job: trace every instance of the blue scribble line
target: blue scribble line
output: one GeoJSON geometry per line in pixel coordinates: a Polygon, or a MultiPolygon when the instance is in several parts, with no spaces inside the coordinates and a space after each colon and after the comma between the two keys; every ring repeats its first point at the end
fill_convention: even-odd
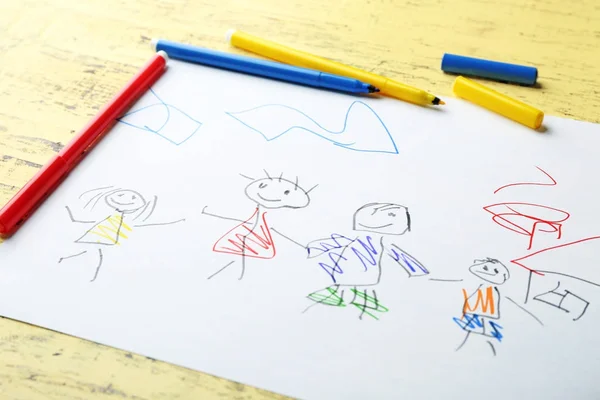
{"type": "Polygon", "coordinates": [[[164,139],[177,146],[181,145],[191,138],[200,128],[203,124],[199,121],[191,117],[191,116],[175,106],[165,103],[156,93],[151,87],[150,91],[160,103],[152,104],[130,112],[117,119],[117,121],[129,126],[156,134],[164,139]],[[168,124],[171,117],[171,108],[177,111],[197,124],[199,126],[192,132],[181,142],[177,142],[159,132],[168,124]],[[164,122],[159,128],[155,130],[146,125],[140,126],[121,120],[124,118],[158,105],[164,106],[167,116],[164,122]]]}
{"type": "Polygon", "coordinates": [[[475,333],[482,334],[493,337],[494,338],[501,342],[504,335],[499,331],[504,328],[492,320],[485,320],[485,319],[476,314],[466,314],[461,318],[454,317],[453,320],[461,329],[475,333]],[[492,330],[487,335],[486,331],[485,322],[488,322],[492,330]],[[476,332],[477,327],[483,329],[483,332],[476,332]]]}
{"type": "Polygon", "coordinates": [[[318,247],[307,247],[309,258],[315,257],[326,253],[329,258],[330,264],[323,262],[318,263],[321,268],[328,274],[334,283],[338,283],[335,274],[344,274],[344,270],[340,264],[341,261],[348,261],[348,257],[343,256],[347,249],[351,249],[355,256],[350,259],[360,261],[365,272],[371,267],[376,266],[378,260],[374,257],[379,254],[372,242],[372,237],[368,236],[364,239],[360,238],[351,239],[339,234],[333,233],[329,238],[323,239],[319,242],[318,247]],[[316,255],[311,254],[311,249],[322,252],[316,255]],[[344,245],[340,241],[341,238],[350,242],[344,245]],[[331,238],[335,244],[333,245],[325,241],[331,238]],[[332,250],[341,250],[341,252],[335,252],[332,250]]]}
{"type": "Polygon", "coordinates": [[[391,246],[396,247],[391,249],[391,254],[389,254],[395,261],[404,266],[410,269],[409,275],[416,273],[417,271],[414,266],[418,267],[424,274],[429,274],[429,271],[415,258],[411,255],[405,252],[401,249],[394,245],[391,246]]]}
{"type": "MultiPolygon", "coordinates": [[[[363,102],[359,101],[354,101],[349,107],[346,112],[342,129],[338,131],[327,129],[305,113],[295,108],[282,104],[267,104],[243,111],[237,112],[226,112],[226,114],[237,120],[250,129],[260,134],[267,141],[272,141],[295,129],[303,130],[311,133],[323,139],[332,143],[337,146],[350,150],[361,152],[368,152],[394,154],[398,154],[399,152],[395,142],[384,122],[374,110],[370,106],[363,102]],[[343,142],[330,137],[325,136],[303,126],[297,125],[293,125],[282,132],[270,138],[260,130],[250,125],[235,115],[251,112],[262,108],[271,107],[282,107],[295,112],[303,116],[324,131],[334,136],[338,135],[342,135],[346,132],[348,120],[352,109],[357,105],[362,105],[368,109],[381,125],[385,131],[386,137],[394,150],[378,149],[364,149],[350,147],[356,145],[356,142],[343,142]]],[[[365,135],[369,135],[373,132],[364,132],[365,135]]]]}

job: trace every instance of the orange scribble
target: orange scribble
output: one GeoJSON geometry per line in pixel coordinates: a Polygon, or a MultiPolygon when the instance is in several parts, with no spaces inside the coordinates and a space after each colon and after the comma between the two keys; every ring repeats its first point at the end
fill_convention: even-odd
{"type": "Polygon", "coordinates": [[[475,304],[472,308],[469,302],[469,296],[467,291],[463,288],[462,290],[464,298],[463,316],[467,314],[474,314],[481,315],[488,314],[488,308],[489,310],[489,315],[495,315],[495,305],[493,287],[489,285],[485,290],[485,297],[482,289],[480,287],[477,291],[477,294],[475,304]]]}

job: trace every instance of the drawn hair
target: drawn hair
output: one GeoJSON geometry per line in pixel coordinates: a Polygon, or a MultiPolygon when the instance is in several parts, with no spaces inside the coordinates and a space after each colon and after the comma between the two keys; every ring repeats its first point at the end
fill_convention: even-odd
{"type": "Polygon", "coordinates": [[[495,264],[501,264],[503,265],[499,260],[487,257],[488,258],[482,259],[475,259],[473,263],[476,264],[490,263],[495,264]]]}
{"type": "MultiPolygon", "coordinates": [[[[298,176],[296,176],[294,182],[283,177],[283,172],[281,172],[278,178],[274,178],[270,175],[266,169],[262,169],[267,178],[255,178],[245,174],[239,173],[240,176],[251,181],[254,181],[268,179],[272,181],[276,179],[279,183],[283,180],[294,184],[294,190],[296,191],[299,189],[303,190],[307,195],[314,189],[319,186],[319,184],[313,185],[310,189],[306,190],[299,186],[299,181],[298,176]]],[[[407,214],[408,219],[410,224],[410,216],[407,214]]],[[[410,231],[410,226],[409,229],[410,231]]]]}
{"type": "Polygon", "coordinates": [[[372,215],[379,211],[384,211],[387,209],[397,209],[402,208],[405,210],[407,223],[407,231],[410,232],[411,230],[411,216],[408,207],[399,204],[391,203],[369,203],[362,206],[355,211],[353,218],[353,229],[356,229],[356,218],[358,214],[362,211],[366,209],[372,209],[371,215],[372,215]]]}
{"type": "MultiPolygon", "coordinates": [[[[100,204],[105,204],[105,199],[114,193],[124,190],[132,190],[113,186],[106,186],[93,189],[84,192],[77,198],[85,204],[82,207],[83,210],[92,211],[100,204]]],[[[146,200],[142,195],[138,193],[140,197],[144,200],[144,206],[132,213],[131,214],[134,220],[142,219],[140,221],[146,221],[151,216],[155,209],[157,202],[157,196],[153,196],[150,201],[146,200]]]]}

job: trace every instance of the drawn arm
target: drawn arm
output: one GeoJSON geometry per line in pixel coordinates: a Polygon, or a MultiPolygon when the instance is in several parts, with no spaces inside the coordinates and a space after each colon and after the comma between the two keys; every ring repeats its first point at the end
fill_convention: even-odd
{"type": "Polygon", "coordinates": [[[134,227],[140,227],[157,226],[170,225],[178,223],[183,222],[186,220],[184,219],[179,219],[179,220],[168,222],[155,223],[141,224],[135,224],[134,227]]]}
{"type": "Polygon", "coordinates": [[[429,278],[429,280],[433,281],[444,282],[448,282],[452,283],[457,282],[461,282],[464,280],[462,279],[455,279],[443,278],[445,279],[439,278],[429,278]]]}
{"type": "Polygon", "coordinates": [[[271,231],[275,232],[275,233],[291,242],[300,247],[304,250],[306,250],[308,249],[306,245],[304,245],[285,235],[274,228],[271,228],[271,231]]]}
{"type": "Polygon", "coordinates": [[[246,223],[247,221],[235,218],[229,217],[227,217],[211,213],[207,212],[206,210],[208,206],[205,206],[202,210],[202,214],[217,218],[226,220],[230,220],[239,222],[246,223]]]}
{"type": "Polygon", "coordinates": [[[69,217],[72,222],[81,223],[94,223],[97,221],[81,220],[77,219],[73,216],[72,212],[68,206],[65,206],[66,209],[68,213],[69,217]]]}
{"type": "MultiPolygon", "coordinates": [[[[141,222],[147,221],[153,214],[156,208],[158,201],[158,197],[154,196],[152,200],[146,204],[138,215],[133,219],[136,220],[142,218],[141,222]]],[[[132,225],[135,227],[139,227],[158,226],[175,224],[181,222],[185,221],[185,219],[179,219],[179,220],[167,222],[149,223],[140,223],[132,225]]]]}
{"type": "Polygon", "coordinates": [[[387,254],[402,267],[408,273],[409,277],[429,275],[429,272],[425,266],[419,261],[414,257],[406,252],[396,245],[392,244],[390,249],[387,254]]]}

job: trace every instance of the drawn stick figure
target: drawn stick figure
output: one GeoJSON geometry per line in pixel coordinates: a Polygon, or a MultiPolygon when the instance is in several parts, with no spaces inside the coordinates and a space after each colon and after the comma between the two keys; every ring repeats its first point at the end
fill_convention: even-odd
{"type": "Polygon", "coordinates": [[[85,246],[86,250],[60,258],[57,263],[61,263],[66,260],[76,258],[91,251],[97,254],[95,272],[90,282],[95,281],[104,261],[104,254],[103,249],[120,245],[124,240],[128,239],[134,228],[141,227],[169,225],[184,221],[185,219],[170,222],[154,223],[145,223],[154,214],[158,199],[155,195],[151,201],[146,201],[144,197],[136,191],[109,186],[86,191],[79,196],[80,200],[84,199],[86,203],[83,208],[92,210],[101,204],[108,206],[112,210],[108,216],[100,220],[84,220],[76,218],[69,207],[65,207],[71,221],[75,223],[86,224],[92,224],[91,228],[87,229],[74,243],[85,246]]]}
{"type": "MultiPolygon", "coordinates": [[[[242,222],[235,226],[217,240],[213,247],[214,252],[229,254],[239,257],[241,270],[239,280],[244,277],[246,266],[246,258],[267,259],[275,258],[276,249],[271,231],[276,233],[298,245],[298,243],[274,229],[269,227],[267,220],[267,210],[288,209],[300,209],[308,206],[310,202],[309,194],[317,185],[306,191],[298,185],[298,178],[293,182],[284,178],[282,173],[278,178],[271,177],[265,169],[266,178],[256,179],[242,175],[244,177],[253,181],[245,187],[245,196],[253,201],[256,206],[252,215],[245,220],[223,216],[207,212],[205,206],[202,213],[206,215],[226,220],[242,222]]],[[[209,280],[236,262],[235,258],[227,263],[220,269],[208,277],[209,280]]]]}
{"type": "MultiPolygon", "coordinates": [[[[456,352],[463,348],[472,334],[479,335],[485,339],[495,357],[496,349],[495,345],[501,342],[504,336],[503,331],[504,327],[500,325],[501,313],[501,303],[502,297],[499,289],[510,277],[510,273],[507,267],[498,260],[489,258],[474,260],[468,271],[482,282],[473,290],[462,289],[463,299],[462,315],[452,320],[463,330],[467,332],[462,343],[456,348],[456,352]]],[[[503,297],[534,319],[543,327],[543,322],[522,306],[509,297],[503,297]]],[[[439,279],[432,278],[431,280],[446,282],[459,282],[463,279],[452,280],[439,279]]]]}
{"type": "Polygon", "coordinates": [[[335,233],[326,238],[313,241],[307,246],[309,258],[318,258],[318,264],[329,276],[333,284],[321,290],[311,293],[307,297],[316,303],[308,307],[305,311],[318,304],[340,307],[347,306],[343,295],[350,292],[353,296],[349,304],[361,310],[359,319],[365,314],[377,320],[376,312],[388,312],[389,310],[379,302],[375,287],[381,282],[383,266],[386,262],[402,267],[409,277],[425,276],[430,273],[424,265],[396,244],[394,238],[411,231],[411,217],[407,207],[393,203],[370,203],[361,207],[355,212],[353,222],[353,231],[369,233],[348,237],[335,233]]]}
{"type": "Polygon", "coordinates": [[[460,327],[467,332],[463,341],[456,350],[460,350],[466,343],[472,333],[482,335],[491,340],[486,340],[490,347],[494,355],[496,355],[496,350],[492,341],[501,342],[503,335],[500,331],[504,328],[498,323],[500,319],[500,306],[501,296],[498,287],[506,282],[510,278],[510,273],[506,267],[499,261],[495,259],[487,258],[483,260],[475,260],[474,264],[470,266],[469,271],[483,282],[470,295],[464,287],[462,291],[464,298],[464,302],[462,312],[462,316],[453,318],[454,322],[460,327]]]}

